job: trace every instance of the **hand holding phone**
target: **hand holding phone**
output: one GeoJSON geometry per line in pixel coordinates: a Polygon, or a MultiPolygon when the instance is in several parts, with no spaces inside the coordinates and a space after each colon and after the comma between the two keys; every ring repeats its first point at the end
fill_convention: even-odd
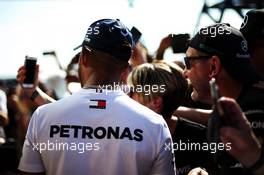
{"type": "MultiPolygon", "coordinates": [[[[227,121],[226,122],[226,118],[229,118],[228,120],[235,120],[230,118],[235,117],[229,114],[231,113],[223,110],[227,107],[223,108],[220,103],[219,98],[220,98],[218,94],[218,87],[216,83],[214,78],[212,78],[210,82],[210,86],[212,102],[212,107],[213,111],[209,120],[208,119],[207,134],[208,141],[210,144],[214,144],[218,145],[221,143],[223,144],[220,138],[220,129],[222,126],[226,126],[225,127],[229,125],[227,121]]],[[[211,155],[220,168],[221,173],[219,174],[226,174],[230,171],[230,167],[233,167],[237,165],[237,160],[233,157],[229,155],[227,151],[223,150],[220,150],[216,149],[215,153],[211,155]]],[[[227,144],[226,142],[225,145],[227,144]]]]}
{"type": "MultiPolygon", "coordinates": [[[[213,111],[209,120],[208,121],[207,132],[207,136],[209,144],[213,144],[217,145],[221,142],[220,137],[220,129],[224,124],[225,126],[224,119],[224,111],[218,99],[220,98],[218,94],[218,87],[216,83],[214,78],[212,78],[210,82],[211,97],[213,103],[212,107],[213,111]]],[[[221,171],[224,172],[231,166],[235,164],[236,162],[234,158],[230,157],[226,151],[216,149],[214,154],[212,156],[215,161],[221,168],[221,171]]]]}
{"type": "Polygon", "coordinates": [[[24,65],[26,70],[24,82],[23,80],[23,87],[28,88],[32,88],[34,86],[35,74],[36,70],[36,66],[37,58],[33,57],[26,56],[25,58],[25,62],[24,65]]]}
{"type": "Polygon", "coordinates": [[[210,88],[212,103],[212,111],[213,109],[212,115],[208,122],[208,131],[207,133],[208,141],[214,143],[219,143],[220,138],[219,136],[219,132],[220,128],[223,124],[223,118],[224,112],[219,102],[218,101],[219,97],[218,92],[218,87],[216,83],[214,78],[212,78],[209,83],[210,83],[210,88]]]}

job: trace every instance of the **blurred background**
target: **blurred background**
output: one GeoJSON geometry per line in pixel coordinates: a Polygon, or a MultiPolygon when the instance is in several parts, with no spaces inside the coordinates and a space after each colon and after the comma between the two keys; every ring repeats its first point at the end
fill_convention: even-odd
{"type": "MultiPolygon", "coordinates": [[[[223,14],[220,9],[209,9],[205,8],[216,4],[220,5],[225,1],[209,0],[130,0],[82,0],[0,0],[0,48],[1,52],[0,57],[1,62],[0,67],[0,79],[6,79],[15,78],[18,68],[24,63],[25,55],[37,57],[40,65],[40,79],[45,82],[52,77],[65,77],[65,72],[60,68],[65,68],[72,58],[77,52],[72,50],[81,43],[85,35],[87,29],[92,22],[100,18],[118,18],[126,25],[130,28],[135,25],[142,33],[141,41],[148,49],[150,54],[154,54],[161,40],[170,33],[188,33],[192,36],[201,26],[210,25],[221,18],[221,22],[227,22],[235,27],[239,28],[242,22],[242,18],[234,9],[226,9],[223,14]],[[201,11],[208,12],[208,14],[202,14],[201,11]]],[[[164,55],[164,59],[182,59],[182,54],[174,54],[169,48],[164,55]]],[[[245,8],[241,12],[243,16],[249,9],[245,8]]],[[[237,0],[233,2],[236,5],[241,2],[237,0]]]]}

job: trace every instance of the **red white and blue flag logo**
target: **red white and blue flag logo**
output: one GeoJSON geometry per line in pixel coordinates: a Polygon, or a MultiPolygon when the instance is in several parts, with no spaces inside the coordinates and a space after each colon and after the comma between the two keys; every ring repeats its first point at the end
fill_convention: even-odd
{"type": "Polygon", "coordinates": [[[89,104],[89,108],[98,109],[106,109],[106,100],[96,99],[91,99],[89,104]]]}

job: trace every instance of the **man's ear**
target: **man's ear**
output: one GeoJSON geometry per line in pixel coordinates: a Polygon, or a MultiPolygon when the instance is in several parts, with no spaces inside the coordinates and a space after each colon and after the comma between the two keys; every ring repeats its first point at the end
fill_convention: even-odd
{"type": "Polygon", "coordinates": [[[212,58],[210,60],[210,72],[209,77],[212,78],[219,74],[221,70],[221,62],[219,57],[217,56],[212,56],[212,58]]]}
{"type": "Polygon", "coordinates": [[[84,48],[82,52],[80,55],[79,59],[79,63],[82,67],[83,66],[87,67],[88,63],[88,59],[87,56],[88,54],[84,52],[87,52],[84,48]]]}

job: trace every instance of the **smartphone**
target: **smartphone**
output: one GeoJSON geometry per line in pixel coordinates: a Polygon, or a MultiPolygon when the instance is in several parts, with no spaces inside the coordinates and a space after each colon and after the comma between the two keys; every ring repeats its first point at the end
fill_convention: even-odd
{"type": "Polygon", "coordinates": [[[212,103],[212,111],[213,109],[212,115],[208,121],[207,133],[208,141],[212,143],[219,143],[220,139],[219,131],[223,124],[223,118],[224,112],[219,102],[218,103],[219,96],[218,91],[218,87],[216,83],[214,78],[212,78],[209,83],[210,84],[210,88],[212,103]]]}
{"type": "Polygon", "coordinates": [[[213,103],[213,107],[212,105],[213,110],[217,110],[215,111],[220,115],[218,116],[223,116],[224,114],[224,112],[221,106],[218,101],[219,97],[220,99],[218,91],[218,86],[217,86],[215,78],[212,78],[209,83],[210,84],[210,88],[211,98],[213,103]]]}
{"type": "Polygon", "coordinates": [[[173,52],[174,53],[185,53],[187,49],[188,45],[188,42],[190,38],[190,35],[188,34],[176,34],[178,35],[172,34],[172,38],[171,45],[173,52]]]}
{"type": "Polygon", "coordinates": [[[23,86],[26,88],[32,88],[34,86],[34,82],[35,74],[36,66],[37,58],[33,57],[26,56],[25,59],[25,61],[24,65],[26,69],[25,79],[23,83],[23,86]]]}
{"type": "Polygon", "coordinates": [[[137,43],[139,40],[142,34],[137,28],[133,26],[131,30],[132,36],[135,44],[137,44],[137,43]]]}

